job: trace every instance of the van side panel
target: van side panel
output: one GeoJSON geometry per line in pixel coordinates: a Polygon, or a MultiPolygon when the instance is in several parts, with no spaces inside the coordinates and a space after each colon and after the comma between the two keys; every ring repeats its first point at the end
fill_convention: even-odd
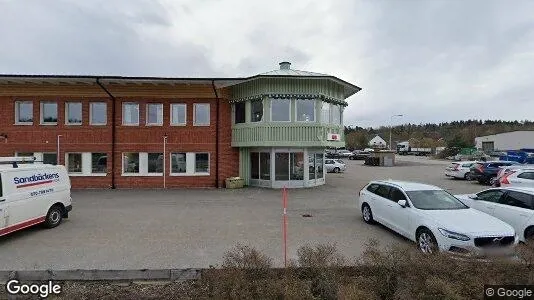
{"type": "Polygon", "coordinates": [[[29,168],[22,168],[10,170],[3,174],[6,190],[7,218],[7,226],[6,228],[9,232],[33,225],[44,221],[48,210],[55,202],[62,202],[65,206],[70,204],[70,181],[65,169],[63,166],[45,166],[47,167],[29,168]]]}

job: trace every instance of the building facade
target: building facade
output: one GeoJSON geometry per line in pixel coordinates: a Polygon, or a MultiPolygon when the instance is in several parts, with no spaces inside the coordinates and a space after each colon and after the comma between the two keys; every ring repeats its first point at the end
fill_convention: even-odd
{"type": "Polygon", "coordinates": [[[244,178],[247,185],[270,187],[305,187],[325,184],[324,147],[344,146],[343,125],[343,109],[347,104],[345,99],[358,92],[360,88],[330,75],[292,70],[289,63],[283,62],[278,70],[246,78],[158,78],[148,77],[0,75],[0,156],[34,156],[38,162],[65,164],[74,188],[147,188],[224,187],[225,178],[237,176],[244,178]]]}
{"type": "Polygon", "coordinates": [[[475,139],[476,148],[485,151],[504,151],[511,150],[530,149],[534,149],[534,131],[530,131],[516,131],[497,134],[485,136],[477,137],[475,139]]]}

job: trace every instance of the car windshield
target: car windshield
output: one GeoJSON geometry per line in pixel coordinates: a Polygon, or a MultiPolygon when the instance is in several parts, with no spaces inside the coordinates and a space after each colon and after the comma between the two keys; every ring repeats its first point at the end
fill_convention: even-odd
{"type": "Polygon", "coordinates": [[[467,209],[468,207],[456,198],[450,194],[445,191],[441,190],[422,190],[420,191],[407,191],[406,193],[410,199],[412,203],[416,208],[424,210],[442,210],[463,209],[467,209]]]}
{"type": "Polygon", "coordinates": [[[338,159],[338,160],[335,161],[341,164],[345,164],[345,162],[341,160],[338,159]]]}

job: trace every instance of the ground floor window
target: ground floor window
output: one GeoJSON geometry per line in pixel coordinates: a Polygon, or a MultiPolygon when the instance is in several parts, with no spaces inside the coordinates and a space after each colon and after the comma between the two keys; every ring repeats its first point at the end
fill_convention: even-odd
{"type": "Polygon", "coordinates": [[[193,153],[178,152],[174,152],[170,154],[171,158],[171,176],[189,176],[210,175],[210,154],[207,152],[193,153]]]}
{"type": "Polygon", "coordinates": [[[285,181],[289,180],[289,153],[275,153],[275,180],[280,181],[285,181]]]}
{"type": "Polygon", "coordinates": [[[291,153],[290,154],[290,180],[303,180],[304,178],[304,153],[302,152],[293,152],[291,153]]]}
{"type": "Polygon", "coordinates": [[[323,153],[316,153],[315,156],[315,166],[317,180],[324,177],[323,168],[323,153]]]}
{"type": "Polygon", "coordinates": [[[106,153],[91,153],[91,169],[92,173],[107,173],[107,157],[106,153]]]}
{"type": "Polygon", "coordinates": [[[315,155],[314,153],[310,153],[308,156],[308,161],[309,179],[311,180],[316,179],[315,172],[315,155]]]}
{"type": "Polygon", "coordinates": [[[82,153],[67,153],[67,167],[68,173],[82,173],[82,153]]]}
{"type": "Polygon", "coordinates": [[[16,155],[14,156],[23,157],[35,157],[35,163],[40,164],[38,163],[57,165],[57,153],[53,152],[47,153],[49,152],[18,152],[14,154],[16,155]]]}
{"type": "Polygon", "coordinates": [[[123,153],[123,173],[126,174],[139,174],[140,170],[140,164],[139,153],[123,153]]]}
{"type": "Polygon", "coordinates": [[[149,173],[156,174],[163,173],[163,153],[148,153],[147,158],[148,164],[148,168],[147,172],[149,173]]]}
{"type": "Polygon", "coordinates": [[[270,170],[271,166],[270,159],[270,152],[251,152],[250,155],[251,177],[253,179],[270,180],[271,176],[270,175],[271,171],[270,170]]]}
{"type": "Polygon", "coordinates": [[[106,176],[107,170],[107,154],[102,152],[98,153],[84,152],[81,153],[77,152],[70,153],[65,153],[65,165],[70,176],[106,176]]]}

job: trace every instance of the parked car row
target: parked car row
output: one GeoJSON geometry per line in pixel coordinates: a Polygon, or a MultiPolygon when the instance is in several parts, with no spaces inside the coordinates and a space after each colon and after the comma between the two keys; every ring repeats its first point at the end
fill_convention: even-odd
{"type": "Polygon", "coordinates": [[[520,164],[513,161],[495,161],[489,162],[467,161],[451,163],[445,170],[445,176],[458,179],[475,180],[479,183],[496,187],[503,186],[534,187],[534,165],[520,164]]]}
{"type": "Polygon", "coordinates": [[[524,242],[534,238],[534,188],[493,188],[470,195],[453,195],[436,186],[419,183],[387,180],[389,181],[372,181],[359,192],[358,205],[364,221],[368,223],[377,222],[395,231],[416,243],[421,252],[426,253],[445,252],[455,254],[482,257],[490,255],[512,255],[514,246],[519,242],[524,242]]]}

